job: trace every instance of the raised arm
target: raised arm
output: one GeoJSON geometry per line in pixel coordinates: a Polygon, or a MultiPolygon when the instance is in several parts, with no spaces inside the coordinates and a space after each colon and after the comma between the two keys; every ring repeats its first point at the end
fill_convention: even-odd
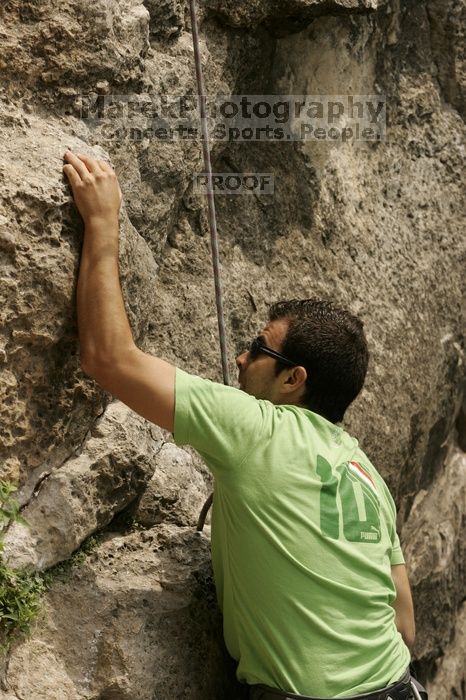
{"type": "Polygon", "coordinates": [[[391,566],[392,577],[396,590],[396,598],[392,603],[396,616],[395,620],[396,626],[408,648],[411,650],[414,645],[415,637],[415,627],[414,610],[410,586],[405,564],[400,564],[391,566]]]}
{"type": "Polygon", "coordinates": [[[145,418],[173,432],[175,381],[175,367],[161,359],[144,353],[135,345],[124,305],[119,278],[118,258],[119,242],[119,210],[121,203],[121,191],[114,171],[106,162],[81,155],[77,156],[68,151],[65,155],[67,164],[63,167],[71,185],[76,205],[83,219],[85,228],[77,291],[77,304],[81,365],[84,371],[92,377],[104,388],[145,418]]]}
{"type": "Polygon", "coordinates": [[[175,367],[162,359],[150,355],[136,347],[119,356],[112,362],[108,362],[103,359],[98,359],[89,365],[82,363],[83,369],[89,375],[104,389],[120,400],[141,416],[161,427],[173,432],[175,404],[175,367]]]}

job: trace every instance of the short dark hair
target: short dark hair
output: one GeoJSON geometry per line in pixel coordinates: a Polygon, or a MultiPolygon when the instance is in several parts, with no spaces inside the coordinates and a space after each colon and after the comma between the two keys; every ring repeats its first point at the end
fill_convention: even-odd
{"type": "MultiPolygon", "coordinates": [[[[311,299],[280,301],[271,305],[269,309],[269,320],[288,319],[290,323],[280,352],[306,369],[308,376],[306,383],[306,390],[303,400],[306,407],[334,423],[341,421],[347,408],[360,392],[363,386],[368,366],[369,354],[362,321],[347,311],[336,306],[330,301],[315,298],[311,299]]],[[[277,376],[285,367],[277,361],[277,376]]]]}

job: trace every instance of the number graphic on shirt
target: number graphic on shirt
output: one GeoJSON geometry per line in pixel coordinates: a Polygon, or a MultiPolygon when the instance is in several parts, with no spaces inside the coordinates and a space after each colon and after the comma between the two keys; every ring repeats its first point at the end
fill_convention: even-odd
{"type": "Polygon", "coordinates": [[[357,542],[376,543],[380,541],[381,536],[379,503],[372,480],[357,463],[343,463],[335,469],[340,473],[340,479],[335,475],[330,464],[322,456],[318,455],[317,460],[317,473],[322,482],[320,493],[320,524],[322,534],[333,539],[339,539],[340,521],[340,516],[337,503],[339,499],[343,518],[343,533],[346,541],[357,542]]]}

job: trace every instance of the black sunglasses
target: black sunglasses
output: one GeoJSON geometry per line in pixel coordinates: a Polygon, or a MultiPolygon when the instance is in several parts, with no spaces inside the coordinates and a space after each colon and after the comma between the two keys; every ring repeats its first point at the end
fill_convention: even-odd
{"type": "Polygon", "coordinates": [[[249,349],[250,359],[255,360],[261,353],[269,356],[288,366],[296,366],[297,363],[287,358],[283,355],[275,350],[271,349],[264,345],[260,338],[256,338],[251,342],[249,349]]]}

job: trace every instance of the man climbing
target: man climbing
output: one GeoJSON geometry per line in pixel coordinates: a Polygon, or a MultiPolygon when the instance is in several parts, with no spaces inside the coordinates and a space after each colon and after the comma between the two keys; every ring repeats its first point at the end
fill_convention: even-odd
{"type": "Polygon", "coordinates": [[[275,700],[288,697],[352,698],[362,695],[367,700],[395,700],[421,696],[411,689],[409,665],[415,630],[411,593],[395,524],[396,510],[387,486],[354,439],[337,425],[363,385],[369,358],[361,321],[327,301],[295,300],[271,305],[268,323],[238,360],[240,390],[193,376],[156,357],[146,354],[135,345],[123,303],[118,270],[119,210],[122,198],[116,175],[108,163],[66,151],[64,168],[85,227],[77,293],[81,367],[100,385],[146,419],[172,432],[177,445],[190,444],[200,453],[216,479],[212,520],[212,559],[219,603],[223,612],[225,642],[230,653],[238,662],[237,678],[250,686],[253,700],[275,700]]]}

